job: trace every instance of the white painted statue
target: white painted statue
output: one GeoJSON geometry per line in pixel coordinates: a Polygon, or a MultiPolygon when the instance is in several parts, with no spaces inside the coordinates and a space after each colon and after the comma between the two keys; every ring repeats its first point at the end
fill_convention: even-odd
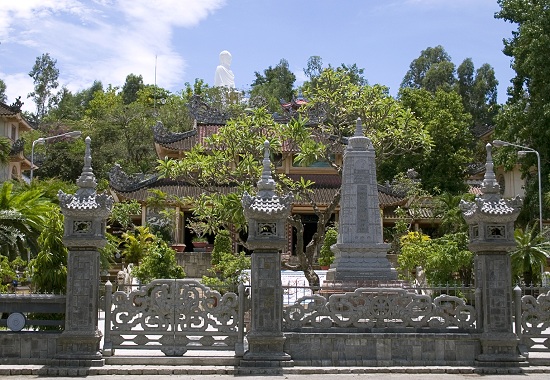
{"type": "Polygon", "coordinates": [[[220,61],[220,65],[218,65],[216,69],[215,75],[214,86],[222,86],[231,88],[235,88],[234,74],[230,68],[232,57],[230,53],[226,49],[219,54],[220,61]]]}

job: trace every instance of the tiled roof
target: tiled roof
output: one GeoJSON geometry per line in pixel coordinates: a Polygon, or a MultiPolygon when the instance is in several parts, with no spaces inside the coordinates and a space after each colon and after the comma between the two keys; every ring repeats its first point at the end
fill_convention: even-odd
{"type": "MultiPolygon", "coordinates": [[[[142,187],[135,186],[131,192],[113,188],[111,190],[121,198],[128,199],[134,199],[140,202],[145,202],[151,195],[148,189],[158,189],[170,196],[185,197],[189,196],[193,197],[198,196],[204,192],[202,189],[181,181],[176,181],[168,179],[158,179],[155,181],[151,181],[142,187]]],[[[320,181],[315,183],[312,188],[313,192],[311,196],[313,201],[317,204],[321,205],[325,205],[331,202],[340,186],[339,180],[339,176],[310,175],[310,179],[320,181]]],[[[395,205],[403,203],[404,198],[385,192],[381,185],[378,192],[380,205],[384,207],[395,205]]],[[[237,190],[237,186],[219,186],[211,189],[215,193],[228,194],[237,190]]],[[[305,199],[295,199],[293,205],[310,205],[305,199]]]]}
{"type": "Polygon", "coordinates": [[[4,103],[0,102],[0,115],[3,116],[10,116],[15,115],[19,112],[16,112],[10,107],[4,103]]]}

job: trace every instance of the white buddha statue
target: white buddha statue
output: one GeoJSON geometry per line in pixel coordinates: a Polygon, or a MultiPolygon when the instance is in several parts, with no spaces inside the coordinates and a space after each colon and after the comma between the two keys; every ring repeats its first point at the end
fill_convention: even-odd
{"type": "Polygon", "coordinates": [[[228,51],[224,50],[219,54],[220,64],[216,68],[214,84],[216,86],[223,86],[231,88],[235,88],[234,74],[230,68],[232,57],[228,51]]]}

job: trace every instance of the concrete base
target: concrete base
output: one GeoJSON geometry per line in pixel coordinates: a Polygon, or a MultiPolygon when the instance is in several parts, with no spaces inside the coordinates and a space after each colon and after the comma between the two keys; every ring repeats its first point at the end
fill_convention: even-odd
{"type": "Polygon", "coordinates": [[[335,260],[328,271],[325,279],[330,282],[340,282],[351,283],[359,281],[375,281],[388,282],[397,280],[397,271],[392,266],[386,255],[389,245],[384,243],[378,244],[348,244],[338,243],[330,247],[335,253],[335,260]]]}

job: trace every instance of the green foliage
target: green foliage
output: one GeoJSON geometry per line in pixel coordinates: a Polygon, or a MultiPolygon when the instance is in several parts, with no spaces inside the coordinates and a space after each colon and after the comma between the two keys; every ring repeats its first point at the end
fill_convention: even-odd
{"type": "Polygon", "coordinates": [[[513,279],[518,281],[522,280],[527,285],[540,285],[542,281],[542,276],[543,269],[546,265],[547,260],[550,256],[550,243],[544,235],[540,233],[536,227],[527,225],[524,229],[519,228],[514,231],[514,236],[516,243],[516,247],[511,253],[512,273],[513,279]]]}
{"type": "Polygon", "coordinates": [[[246,279],[243,275],[243,271],[251,268],[251,263],[250,258],[246,256],[244,252],[235,255],[229,252],[221,254],[218,264],[213,266],[209,271],[213,274],[210,276],[203,276],[202,281],[203,284],[219,291],[223,293],[227,291],[236,292],[239,284],[243,283],[246,279]]]}
{"type": "Polygon", "coordinates": [[[19,255],[26,256],[28,250],[34,256],[39,250],[38,238],[47,222],[49,212],[52,208],[53,204],[43,197],[43,193],[38,190],[24,190],[13,192],[13,183],[8,181],[3,183],[0,189],[0,254],[12,259],[19,255]]]}
{"type": "Polygon", "coordinates": [[[119,252],[120,239],[114,235],[107,233],[106,235],[107,243],[103,248],[99,248],[100,258],[100,270],[106,270],[110,269],[115,262],[115,255],[119,252]]]}
{"type": "Polygon", "coordinates": [[[321,245],[320,253],[318,261],[320,266],[328,266],[332,264],[334,260],[334,254],[331,249],[332,245],[336,244],[337,240],[338,232],[337,228],[333,227],[327,229],[322,246],[321,245]]]}
{"type": "Polygon", "coordinates": [[[50,108],[56,104],[57,100],[57,95],[54,91],[58,86],[59,71],[56,66],[57,60],[52,59],[48,52],[36,58],[35,64],[29,74],[29,76],[33,79],[34,87],[34,91],[28,94],[28,97],[32,97],[32,98],[36,105],[37,109],[35,116],[35,121],[40,122],[50,108]]]}
{"type": "Polygon", "coordinates": [[[462,193],[467,189],[464,182],[468,165],[474,160],[470,147],[474,139],[469,129],[471,118],[469,114],[464,111],[461,98],[457,93],[438,90],[433,93],[423,89],[413,89],[407,88],[400,91],[400,97],[404,106],[410,108],[425,126],[432,142],[432,147],[430,151],[416,157],[406,156],[394,161],[404,170],[411,167],[418,171],[424,189],[431,193],[439,191],[448,192],[455,194],[462,193]]]}
{"type": "Polygon", "coordinates": [[[110,220],[111,224],[116,223],[125,229],[133,228],[132,218],[130,218],[134,215],[141,215],[141,204],[134,200],[119,202],[114,203],[112,211],[110,216],[110,220]]]}
{"type": "MultiPolygon", "coordinates": [[[[512,32],[511,37],[504,40],[504,54],[510,58],[511,66],[515,70],[515,75],[508,90],[508,101],[497,117],[495,138],[530,147],[539,152],[542,164],[540,169],[543,193],[550,191],[549,175],[550,167],[547,163],[550,156],[550,127],[550,114],[549,110],[550,98],[550,57],[547,53],[550,39],[550,13],[548,9],[548,1],[532,1],[498,0],[501,9],[494,17],[511,23],[518,28],[512,32]]],[[[518,219],[524,226],[528,221],[538,218],[538,187],[528,184],[521,214],[518,219]]],[[[517,162],[517,150],[513,148],[508,149],[502,148],[502,155],[495,156],[496,163],[504,163],[509,166],[517,162]]],[[[522,168],[528,179],[530,169],[537,166],[536,154],[528,154],[521,160],[522,168]]],[[[546,207],[542,212],[547,215],[546,207]]]]}
{"type": "Polygon", "coordinates": [[[176,279],[185,277],[185,273],[182,267],[178,265],[175,256],[175,251],[167,245],[167,243],[161,240],[155,240],[150,246],[140,265],[132,270],[132,275],[137,278],[143,283],[147,283],[155,279],[176,279]]]}
{"type": "Polygon", "coordinates": [[[251,98],[258,97],[264,98],[267,102],[267,108],[272,112],[279,112],[281,108],[280,105],[280,101],[283,100],[289,101],[293,99],[295,94],[293,88],[294,83],[296,80],[296,76],[290,71],[288,61],[281,59],[279,63],[273,69],[270,65],[266,70],[265,68],[263,75],[255,71],[256,78],[252,84],[251,98]]]}
{"type": "Polygon", "coordinates": [[[39,292],[64,293],[66,289],[67,271],[67,259],[68,251],[64,245],[62,240],[64,231],[63,221],[63,217],[59,211],[52,211],[48,215],[44,230],[40,236],[39,243],[41,249],[37,256],[30,263],[32,282],[35,290],[39,292]]]}
{"type": "Polygon", "coordinates": [[[13,279],[16,278],[16,273],[13,267],[6,256],[0,256],[0,292],[7,292],[10,288],[13,279]]]}
{"type": "Polygon", "coordinates": [[[152,233],[148,227],[138,226],[134,230],[128,231],[122,234],[122,247],[121,254],[125,257],[126,263],[131,263],[138,265],[149,252],[152,246],[157,245],[157,237],[152,233]]]}
{"type": "Polygon", "coordinates": [[[453,195],[449,193],[443,193],[435,198],[435,206],[434,215],[440,218],[439,231],[440,235],[450,234],[462,232],[465,233],[468,231],[468,226],[459,207],[461,200],[472,201],[474,200],[474,194],[453,195]]]}
{"type": "Polygon", "coordinates": [[[211,262],[213,266],[219,265],[221,258],[224,253],[232,253],[233,251],[232,247],[232,243],[229,232],[225,230],[220,230],[216,235],[214,241],[214,246],[212,251],[211,262]]]}
{"type": "Polygon", "coordinates": [[[473,255],[467,248],[468,237],[463,233],[449,234],[437,239],[431,239],[426,235],[416,232],[409,232],[406,236],[402,237],[401,244],[401,253],[398,258],[399,269],[406,280],[411,280],[413,274],[417,271],[417,267],[422,267],[426,274],[426,278],[429,284],[434,286],[451,283],[470,284],[472,279],[473,255]]]}
{"type": "Polygon", "coordinates": [[[454,75],[455,65],[451,62],[451,58],[442,46],[438,44],[435,48],[429,47],[421,52],[420,56],[411,62],[409,69],[402,82],[401,88],[424,89],[428,91],[433,92],[440,88],[448,90],[453,86],[455,80],[454,75]]]}
{"type": "Polygon", "coordinates": [[[0,102],[1,102],[5,103],[7,100],[6,89],[7,87],[5,83],[1,78],[0,81],[0,102]]]}
{"type": "Polygon", "coordinates": [[[143,78],[141,75],[129,74],[126,78],[125,83],[122,89],[122,93],[123,103],[127,105],[132,103],[136,101],[138,97],[138,92],[144,88],[143,78]]]}

